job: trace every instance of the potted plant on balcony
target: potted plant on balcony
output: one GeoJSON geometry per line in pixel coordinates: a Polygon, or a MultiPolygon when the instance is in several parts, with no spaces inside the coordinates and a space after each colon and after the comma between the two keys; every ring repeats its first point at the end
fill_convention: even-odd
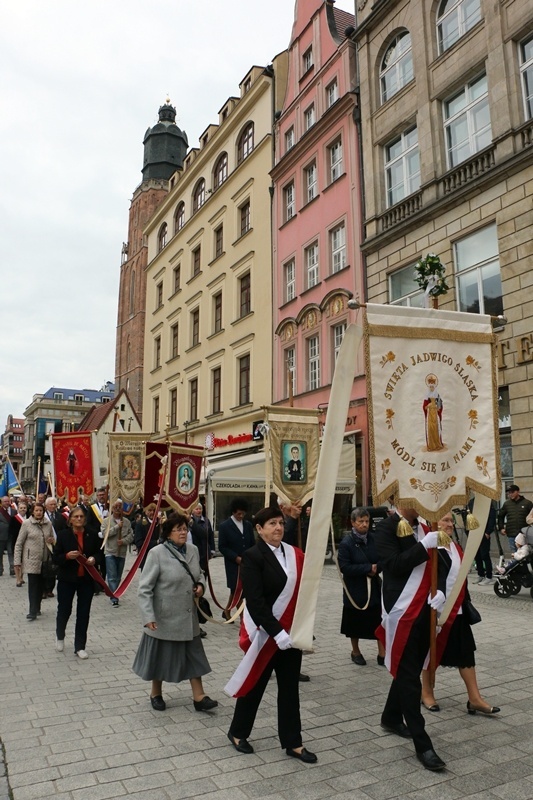
{"type": "Polygon", "coordinates": [[[437,255],[433,253],[429,253],[424,257],[420,258],[416,263],[414,268],[415,280],[420,288],[424,291],[427,297],[431,297],[433,307],[438,309],[438,297],[445,294],[449,291],[449,287],[446,282],[445,273],[445,267],[442,263],[437,255]]]}

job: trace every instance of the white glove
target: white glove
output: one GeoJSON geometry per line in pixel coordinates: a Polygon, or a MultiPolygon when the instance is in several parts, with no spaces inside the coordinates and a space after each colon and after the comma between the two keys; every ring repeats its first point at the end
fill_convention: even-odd
{"type": "Polygon", "coordinates": [[[284,630],[283,630],[275,636],[274,639],[277,645],[280,650],[286,650],[292,647],[292,641],[289,634],[284,630]]]}
{"type": "Polygon", "coordinates": [[[445,595],[441,590],[437,590],[437,591],[434,597],[431,597],[431,593],[428,597],[428,603],[431,607],[433,609],[437,611],[437,614],[440,614],[444,606],[446,599],[445,595]]]}
{"type": "Polygon", "coordinates": [[[436,548],[438,545],[438,531],[432,531],[428,533],[420,540],[422,545],[425,547],[426,551],[432,548],[436,548]]]}

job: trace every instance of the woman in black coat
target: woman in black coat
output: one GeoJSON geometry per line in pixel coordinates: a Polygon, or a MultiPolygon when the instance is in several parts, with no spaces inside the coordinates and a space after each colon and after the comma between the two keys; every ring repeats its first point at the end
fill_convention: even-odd
{"type": "MultiPolygon", "coordinates": [[[[351,639],[352,648],[351,657],[353,663],[362,666],[366,665],[366,661],[359,648],[359,639],[376,639],[375,631],[381,621],[381,582],[379,576],[381,570],[373,537],[369,529],[370,521],[368,510],[364,508],[355,508],[351,514],[352,531],[341,542],[338,549],[338,564],[343,577],[345,588],[343,592],[343,612],[340,632],[351,639]]],[[[380,666],[384,665],[385,649],[379,640],[377,661],[380,666]]]]}

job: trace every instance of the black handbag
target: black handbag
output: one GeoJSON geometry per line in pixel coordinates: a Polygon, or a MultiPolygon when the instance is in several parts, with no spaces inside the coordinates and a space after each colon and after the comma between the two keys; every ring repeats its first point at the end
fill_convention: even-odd
{"type": "Polygon", "coordinates": [[[58,566],[53,562],[51,558],[48,558],[42,562],[41,570],[41,574],[45,580],[49,580],[56,579],[58,572],[58,566]]]}
{"type": "Polygon", "coordinates": [[[481,622],[482,618],[479,612],[475,607],[470,599],[464,601],[462,609],[465,619],[470,625],[474,625],[481,622]]]}

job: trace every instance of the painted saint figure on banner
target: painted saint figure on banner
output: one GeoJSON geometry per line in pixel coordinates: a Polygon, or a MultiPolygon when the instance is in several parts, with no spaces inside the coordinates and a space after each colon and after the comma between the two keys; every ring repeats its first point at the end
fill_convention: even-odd
{"type": "Polygon", "coordinates": [[[305,443],[291,443],[283,442],[282,446],[284,470],[283,471],[283,482],[304,482],[306,473],[305,443]]]}
{"type": "Polygon", "coordinates": [[[438,379],[435,374],[428,374],[425,381],[428,389],[423,402],[423,409],[425,417],[425,428],[427,451],[436,451],[441,450],[445,447],[442,438],[442,419],[443,403],[437,389],[438,379]]]}
{"type": "Polygon", "coordinates": [[[179,468],[176,474],[177,489],[183,494],[188,494],[194,489],[194,482],[193,478],[194,472],[192,465],[188,464],[182,464],[179,468]]]}
{"type": "Polygon", "coordinates": [[[140,476],[139,458],[141,454],[133,453],[122,454],[121,480],[138,480],[140,476]]]}
{"type": "Polygon", "coordinates": [[[74,475],[76,470],[77,458],[73,448],[70,448],[67,458],[67,462],[69,475],[74,475]]]}

